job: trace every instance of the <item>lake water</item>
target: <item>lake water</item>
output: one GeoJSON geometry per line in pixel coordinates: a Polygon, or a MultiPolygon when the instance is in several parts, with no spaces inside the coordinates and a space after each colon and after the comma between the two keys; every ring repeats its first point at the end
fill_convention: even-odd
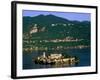
{"type": "Polygon", "coordinates": [[[42,55],[44,51],[40,51],[28,52],[23,52],[23,69],[35,69],[46,68],[50,68],[65,67],[75,67],[90,66],[91,64],[91,52],[90,48],[86,48],[82,49],[69,49],[65,50],[51,51],[45,51],[47,55],[51,53],[55,53],[54,52],[58,53],[62,53],[64,55],[68,54],[73,56],[77,56],[80,60],[80,62],[78,64],[66,65],[67,64],[63,65],[52,65],[48,64],[50,65],[36,64],[34,63],[33,59],[37,57],[38,56],[42,55]]]}

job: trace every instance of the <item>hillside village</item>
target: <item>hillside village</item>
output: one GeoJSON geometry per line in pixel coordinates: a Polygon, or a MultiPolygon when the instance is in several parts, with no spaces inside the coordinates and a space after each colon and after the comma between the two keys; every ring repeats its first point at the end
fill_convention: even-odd
{"type": "MultiPolygon", "coordinates": [[[[31,19],[33,19],[33,22],[30,24],[26,26],[27,25],[23,25],[24,30],[23,39],[24,50],[28,51],[26,50],[30,49],[28,50],[48,50],[48,48],[55,49],[70,48],[68,47],[73,48],[80,48],[89,47],[90,43],[89,44],[90,40],[90,24],[91,23],[87,22],[69,21],[61,18],[61,21],[59,17],[53,16],[51,16],[53,15],[47,16],[51,18],[51,17],[55,19],[56,20],[58,20],[58,22],[53,21],[52,23],[48,21],[43,23],[44,22],[39,19],[41,21],[37,22],[35,21],[38,21],[34,19],[36,19],[36,17],[31,19]]],[[[44,19],[45,19],[42,15],[42,20],[44,19]]],[[[25,18],[25,23],[27,20],[27,18],[25,18]]],[[[41,17],[41,16],[37,16],[37,18],[41,17]]],[[[46,16],[46,21],[48,19],[46,16]]]]}

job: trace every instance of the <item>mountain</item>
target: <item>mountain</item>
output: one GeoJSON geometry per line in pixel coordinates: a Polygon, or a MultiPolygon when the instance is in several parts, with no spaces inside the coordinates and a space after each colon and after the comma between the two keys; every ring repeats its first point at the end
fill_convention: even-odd
{"type": "Polygon", "coordinates": [[[53,24],[60,23],[66,23],[71,22],[69,20],[59,17],[52,15],[45,15],[47,16],[43,15],[37,15],[39,16],[31,17],[27,17],[29,16],[23,17],[23,23],[24,27],[22,28],[27,28],[26,31],[28,29],[29,25],[34,24],[34,23],[39,25],[43,25],[43,26],[52,24],[53,22],[53,24]]]}
{"type": "Polygon", "coordinates": [[[33,38],[48,39],[52,39],[63,38],[67,36],[70,36],[76,38],[86,39],[90,39],[90,34],[91,30],[90,32],[91,27],[89,26],[91,26],[89,21],[81,21],[83,22],[77,21],[73,21],[66,19],[53,15],[49,14],[51,15],[39,15],[34,17],[30,17],[26,16],[26,18],[24,15],[23,20],[23,32],[25,33],[29,33],[31,28],[36,24],[37,24],[38,30],[40,32],[34,33],[32,34],[33,38]],[[41,30],[44,28],[44,31],[41,30]]]}
{"type": "MultiPolygon", "coordinates": [[[[48,24],[57,23],[62,23],[71,22],[69,20],[59,17],[52,15],[37,15],[39,16],[31,17],[32,21],[32,22],[37,23],[38,23],[38,24],[43,22],[44,23],[48,24]]],[[[29,19],[30,18],[24,17],[25,18],[29,19]]]]}

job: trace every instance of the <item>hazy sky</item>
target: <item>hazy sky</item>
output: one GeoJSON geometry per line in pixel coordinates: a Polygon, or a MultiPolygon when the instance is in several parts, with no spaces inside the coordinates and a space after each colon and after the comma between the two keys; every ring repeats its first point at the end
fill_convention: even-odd
{"type": "Polygon", "coordinates": [[[51,14],[57,16],[70,20],[74,20],[83,21],[90,21],[91,20],[91,16],[90,13],[82,13],[68,12],[59,12],[45,11],[41,11],[27,10],[23,10],[23,16],[28,16],[32,17],[37,16],[42,14],[43,15],[47,15],[51,14]]]}

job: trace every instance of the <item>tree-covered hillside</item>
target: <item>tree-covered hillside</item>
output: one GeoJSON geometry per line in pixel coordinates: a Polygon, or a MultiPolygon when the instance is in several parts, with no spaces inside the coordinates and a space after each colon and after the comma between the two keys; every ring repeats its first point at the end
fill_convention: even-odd
{"type": "Polygon", "coordinates": [[[52,15],[45,15],[47,16],[43,15],[37,15],[39,16],[31,17],[27,17],[29,16],[25,17],[24,15],[23,20],[23,32],[25,37],[29,38],[30,35],[32,39],[42,39],[40,40],[45,39],[62,39],[69,36],[74,38],[81,39],[86,39],[90,40],[90,34],[91,34],[90,32],[91,26],[89,21],[82,21],[84,22],[76,21],[72,21],[59,17],[52,15]],[[33,29],[36,24],[36,28],[39,30],[35,33],[30,34],[32,35],[29,34],[32,29],[33,29]]]}

